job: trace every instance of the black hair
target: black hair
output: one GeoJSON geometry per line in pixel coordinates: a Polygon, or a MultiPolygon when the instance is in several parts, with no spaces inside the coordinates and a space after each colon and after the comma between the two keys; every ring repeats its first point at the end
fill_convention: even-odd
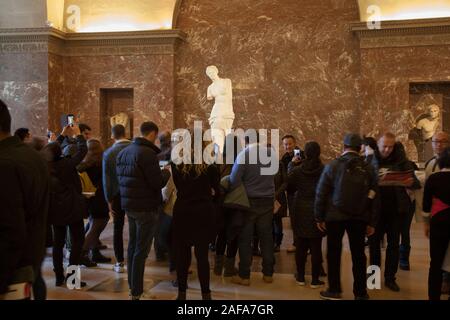
{"type": "Polygon", "coordinates": [[[81,123],[79,125],[80,133],[82,133],[86,131],[90,131],[92,130],[91,127],[88,126],[88,125],[81,123]]]}
{"type": "Polygon", "coordinates": [[[26,138],[30,133],[29,129],[27,128],[20,128],[15,131],[14,136],[19,137],[23,142],[26,138]]]}
{"type": "Polygon", "coordinates": [[[370,147],[374,150],[378,148],[376,139],[372,137],[364,137],[363,140],[363,145],[369,146],[370,147]]]}
{"type": "Polygon", "coordinates": [[[0,132],[6,133],[10,133],[11,131],[11,116],[7,107],[5,103],[1,100],[0,101],[0,132]]]}
{"type": "Polygon", "coordinates": [[[124,125],[118,124],[114,126],[113,126],[111,130],[113,138],[116,140],[123,138],[126,136],[125,129],[124,125]]]}
{"type": "Polygon", "coordinates": [[[282,141],[286,139],[293,139],[295,143],[296,141],[296,140],[294,136],[289,134],[284,136],[283,136],[281,140],[282,141]]]}
{"type": "Polygon", "coordinates": [[[151,133],[154,132],[158,133],[159,132],[159,128],[158,127],[155,123],[150,121],[151,122],[145,122],[141,125],[140,130],[142,136],[146,136],[151,133]]]}

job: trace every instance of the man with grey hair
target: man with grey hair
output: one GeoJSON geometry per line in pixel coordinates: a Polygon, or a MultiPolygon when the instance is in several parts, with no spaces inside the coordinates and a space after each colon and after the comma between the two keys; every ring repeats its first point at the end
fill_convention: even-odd
{"type": "MultiPolygon", "coordinates": [[[[400,234],[402,221],[402,217],[406,215],[411,206],[411,200],[406,189],[420,189],[420,181],[414,176],[403,182],[403,186],[380,186],[380,218],[377,225],[375,234],[369,238],[370,248],[370,264],[381,267],[381,251],[380,244],[385,234],[387,235],[387,242],[385,268],[384,274],[386,287],[393,291],[397,292],[401,290],[396,282],[396,274],[398,269],[400,254],[400,234]]],[[[375,155],[373,162],[374,167],[380,172],[397,171],[402,171],[406,172],[414,169],[413,164],[407,159],[404,147],[401,143],[396,141],[396,137],[393,133],[387,132],[378,140],[378,151],[375,155]]]]}

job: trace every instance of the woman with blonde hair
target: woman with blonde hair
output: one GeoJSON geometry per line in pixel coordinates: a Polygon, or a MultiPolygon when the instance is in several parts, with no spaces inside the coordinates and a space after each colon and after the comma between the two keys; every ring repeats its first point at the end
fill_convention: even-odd
{"type": "Polygon", "coordinates": [[[214,165],[208,165],[203,162],[199,164],[182,163],[178,165],[171,163],[173,179],[177,192],[177,199],[175,203],[173,211],[172,234],[172,247],[174,250],[178,282],[178,300],[186,300],[187,281],[189,269],[191,262],[191,249],[193,245],[197,263],[198,275],[201,286],[202,296],[203,300],[211,300],[210,281],[210,268],[208,258],[209,243],[213,241],[216,234],[215,221],[214,202],[218,199],[220,191],[220,177],[218,168],[214,165]]]}

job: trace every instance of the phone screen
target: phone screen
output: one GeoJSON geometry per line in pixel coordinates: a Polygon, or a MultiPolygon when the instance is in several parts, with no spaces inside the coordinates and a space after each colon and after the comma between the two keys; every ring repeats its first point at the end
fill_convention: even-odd
{"type": "Polygon", "coordinates": [[[72,115],[68,115],[67,120],[68,118],[68,124],[69,126],[73,126],[74,122],[74,116],[72,115]]]}

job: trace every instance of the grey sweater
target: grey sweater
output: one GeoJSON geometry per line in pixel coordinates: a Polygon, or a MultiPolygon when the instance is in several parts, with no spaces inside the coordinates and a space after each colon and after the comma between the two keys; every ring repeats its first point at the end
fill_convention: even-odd
{"type": "MultiPolygon", "coordinates": [[[[265,175],[261,174],[261,169],[269,167],[271,165],[263,165],[259,159],[256,164],[249,164],[249,154],[257,149],[257,147],[263,148],[262,151],[270,154],[272,150],[265,146],[253,144],[247,147],[239,153],[233,166],[230,177],[231,187],[233,189],[237,187],[242,183],[244,185],[248,198],[274,198],[275,193],[274,174],[265,175]]],[[[278,168],[278,159],[275,160],[278,168]]]]}

